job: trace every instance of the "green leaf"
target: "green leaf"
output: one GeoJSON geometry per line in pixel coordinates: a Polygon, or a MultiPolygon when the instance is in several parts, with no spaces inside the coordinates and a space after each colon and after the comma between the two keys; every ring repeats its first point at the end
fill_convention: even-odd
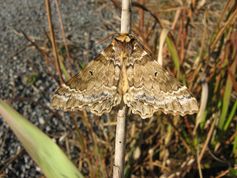
{"type": "MultiPolygon", "coordinates": [[[[230,75],[228,75],[226,83],[224,95],[223,100],[222,110],[220,118],[218,125],[218,127],[220,130],[224,130],[223,129],[227,121],[227,117],[226,117],[228,113],[228,110],[230,103],[231,96],[233,83],[232,82],[230,75]]],[[[230,68],[230,71],[234,74],[235,74],[236,68],[236,61],[234,61],[230,68]]]]}
{"type": "MultiPolygon", "coordinates": [[[[235,136],[233,143],[233,151],[232,151],[235,156],[236,159],[237,157],[237,136],[235,136]]],[[[237,164],[237,158],[235,161],[235,164],[237,164]]],[[[237,131],[237,127],[236,125],[236,129],[237,131]]]]}
{"type": "Polygon", "coordinates": [[[232,108],[228,118],[227,119],[227,120],[224,127],[224,131],[227,131],[228,127],[229,129],[230,124],[234,117],[236,113],[237,107],[237,101],[235,101],[234,106],[232,108]]]}
{"type": "Polygon", "coordinates": [[[229,176],[233,177],[237,177],[237,172],[236,168],[231,168],[229,171],[229,176]]]}
{"type": "Polygon", "coordinates": [[[46,135],[17,112],[7,104],[4,101],[0,100],[0,113],[5,121],[9,124],[10,127],[23,145],[26,150],[32,158],[39,166],[47,178],[84,178],[81,174],[69,159],[65,155],[61,149],[46,135]]]}

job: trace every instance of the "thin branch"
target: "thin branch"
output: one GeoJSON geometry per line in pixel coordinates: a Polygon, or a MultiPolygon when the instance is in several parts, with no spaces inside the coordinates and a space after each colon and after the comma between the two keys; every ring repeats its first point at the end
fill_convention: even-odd
{"type": "Polygon", "coordinates": [[[122,0],[122,6],[121,21],[121,34],[126,34],[130,32],[130,28],[131,24],[130,26],[131,20],[130,22],[131,18],[130,20],[131,14],[130,16],[131,10],[131,4],[130,0],[122,0]]]}
{"type": "Polygon", "coordinates": [[[63,79],[61,70],[60,66],[59,57],[57,51],[57,47],[55,39],[55,35],[52,22],[51,15],[51,8],[49,0],[45,0],[45,5],[47,13],[48,23],[49,28],[50,32],[50,38],[52,46],[54,58],[55,58],[55,63],[56,69],[60,79],[60,83],[64,83],[64,79],[63,79]]]}
{"type": "Polygon", "coordinates": [[[67,57],[69,60],[70,64],[74,63],[73,62],[73,61],[70,55],[67,42],[65,35],[65,31],[63,23],[62,16],[61,14],[59,5],[58,0],[55,0],[56,7],[58,16],[59,18],[59,22],[60,24],[62,37],[64,44],[67,56],[67,57]]]}
{"type": "Polygon", "coordinates": [[[198,156],[198,160],[200,163],[202,159],[206,150],[208,145],[213,133],[216,123],[217,118],[216,120],[215,116],[212,122],[211,126],[208,132],[207,137],[204,143],[201,151],[199,155],[198,156]]]}
{"type": "Polygon", "coordinates": [[[116,132],[115,143],[115,153],[113,171],[113,178],[123,178],[124,172],[124,155],[125,151],[126,133],[126,110],[127,110],[125,105],[123,105],[123,107],[118,111],[117,118],[116,132]]]}
{"type": "MultiPolygon", "coordinates": [[[[113,178],[123,178],[124,176],[124,159],[125,155],[126,131],[126,122],[127,106],[123,104],[122,104],[118,112],[117,117],[116,133],[115,140],[115,154],[114,159],[113,174],[113,178]]],[[[122,4],[121,23],[121,34],[128,34],[130,31],[130,20],[131,4],[130,0],[122,0],[122,4]]]]}
{"type": "Polygon", "coordinates": [[[143,4],[141,4],[137,2],[132,2],[132,6],[143,9],[145,11],[149,13],[155,20],[160,26],[162,29],[163,27],[163,26],[161,22],[157,16],[143,4]]]}

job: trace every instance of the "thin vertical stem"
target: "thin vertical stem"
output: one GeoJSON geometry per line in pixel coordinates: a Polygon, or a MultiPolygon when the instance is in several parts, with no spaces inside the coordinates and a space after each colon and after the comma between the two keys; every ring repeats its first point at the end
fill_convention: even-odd
{"type": "Polygon", "coordinates": [[[115,153],[113,171],[113,178],[123,178],[124,172],[124,155],[125,151],[126,133],[126,107],[125,105],[118,111],[117,118],[116,132],[115,145],[115,153]]]}
{"type": "MultiPolygon", "coordinates": [[[[113,174],[113,178],[123,178],[124,176],[124,161],[125,153],[126,133],[126,117],[127,109],[126,105],[122,105],[119,110],[117,116],[116,134],[115,139],[115,154],[114,159],[113,174]]],[[[121,21],[121,34],[128,34],[130,31],[130,20],[131,4],[130,0],[122,0],[122,4],[121,21]]]]}
{"type": "Polygon", "coordinates": [[[55,35],[52,22],[51,15],[51,8],[49,0],[45,0],[45,4],[47,13],[48,23],[50,34],[50,38],[52,46],[54,58],[55,58],[55,63],[56,69],[60,79],[60,83],[64,83],[64,80],[62,76],[60,65],[59,59],[57,51],[57,47],[55,37],[55,35]]]}
{"type": "Polygon", "coordinates": [[[71,65],[73,62],[72,57],[71,59],[70,55],[67,42],[65,35],[65,31],[63,23],[62,16],[61,14],[58,0],[55,0],[56,7],[59,21],[60,24],[62,37],[64,44],[65,50],[66,48],[67,60],[68,58],[71,65]]]}
{"type": "Polygon", "coordinates": [[[122,5],[121,20],[121,34],[125,34],[130,32],[131,20],[131,14],[130,16],[131,10],[131,1],[129,0],[122,0],[122,5]]]}

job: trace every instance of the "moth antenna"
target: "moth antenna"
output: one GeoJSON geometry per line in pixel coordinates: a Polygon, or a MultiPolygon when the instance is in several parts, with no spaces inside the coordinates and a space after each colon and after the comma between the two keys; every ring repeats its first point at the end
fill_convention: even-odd
{"type": "Polygon", "coordinates": [[[112,33],[108,35],[107,36],[102,38],[96,42],[96,45],[103,43],[111,39],[114,39],[115,37],[116,36],[120,33],[113,32],[115,33],[112,33]]]}

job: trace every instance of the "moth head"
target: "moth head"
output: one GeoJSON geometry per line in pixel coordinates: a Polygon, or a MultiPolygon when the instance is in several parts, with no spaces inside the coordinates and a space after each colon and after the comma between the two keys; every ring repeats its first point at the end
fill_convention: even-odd
{"type": "Polygon", "coordinates": [[[129,43],[132,39],[131,36],[130,36],[127,34],[121,34],[117,36],[116,35],[115,39],[121,42],[129,43]]]}
{"type": "Polygon", "coordinates": [[[125,57],[129,56],[132,53],[133,49],[133,42],[135,39],[127,34],[122,34],[114,38],[114,40],[112,42],[113,48],[115,52],[116,53],[125,57]]]}

